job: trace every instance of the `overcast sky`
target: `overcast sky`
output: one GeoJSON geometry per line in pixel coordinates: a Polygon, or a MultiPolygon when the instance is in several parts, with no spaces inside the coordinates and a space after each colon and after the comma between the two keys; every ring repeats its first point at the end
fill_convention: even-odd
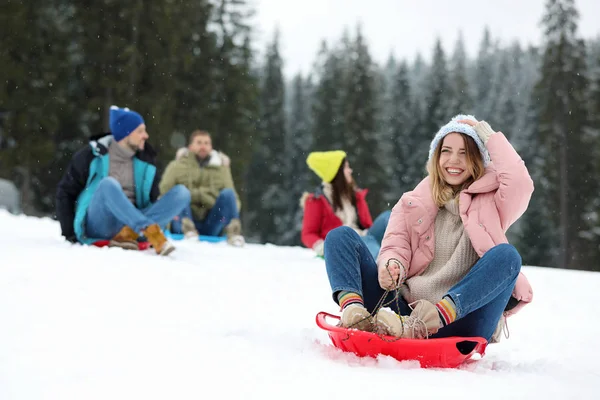
{"type": "MultiPolygon", "coordinates": [[[[281,34],[281,51],[284,61],[285,74],[289,77],[299,71],[308,72],[314,61],[322,39],[331,43],[339,39],[346,26],[353,34],[357,21],[361,23],[372,56],[376,62],[383,64],[392,52],[397,57],[412,60],[419,51],[426,59],[430,58],[436,37],[441,37],[444,47],[447,51],[453,50],[460,29],[463,33],[468,53],[471,57],[476,54],[485,25],[489,26],[492,35],[506,44],[518,39],[522,44],[539,44],[543,32],[539,24],[544,11],[545,0],[392,0],[253,0],[257,13],[255,20],[257,43],[261,51],[272,38],[275,26],[279,27],[281,34]]],[[[580,35],[587,38],[600,36],[600,0],[575,0],[580,14],[579,27],[580,35]]]]}

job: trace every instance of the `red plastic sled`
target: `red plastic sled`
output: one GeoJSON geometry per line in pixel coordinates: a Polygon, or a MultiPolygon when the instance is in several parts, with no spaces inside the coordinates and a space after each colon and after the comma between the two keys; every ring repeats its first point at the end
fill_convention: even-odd
{"type": "Polygon", "coordinates": [[[394,337],[378,335],[374,333],[361,331],[354,329],[348,329],[332,325],[327,322],[325,318],[331,318],[339,321],[340,317],[324,312],[319,312],[316,317],[316,324],[327,332],[334,346],[346,352],[351,352],[361,357],[369,356],[376,357],[380,354],[390,356],[400,361],[409,360],[418,360],[422,368],[454,368],[460,365],[476,353],[483,356],[488,342],[483,337],[453,337],[423,340],[407,339],[398,339],[394,337]],[[476,343],[475,347],[468,354],[463,354],[457,347],[458,343],[467,341],[476,343]]]}
{"type": "MultiPolygon", "coordinates": [[[[108,240],[100,240],[93,243],[93,245],[97,247],[104,247],[108,246],[110,241],[108,240]]],[[[150,247],[150,243],[148,242],[138,242],[138,248],[140,251],[148,249],[150,247]]]]}

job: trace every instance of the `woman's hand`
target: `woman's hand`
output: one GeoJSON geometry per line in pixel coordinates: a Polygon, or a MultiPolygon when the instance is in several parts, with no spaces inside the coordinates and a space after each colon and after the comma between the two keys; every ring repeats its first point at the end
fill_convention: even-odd
{"type": "Polygon", "coordinates": [[[313,246],[313,250],[316,254],[317,256],[322,257],[324,256],[324,241],[322,240],[318,240],[313,246]]]}
{"type": "Polygon", "coordinates": [[[458,120],[457,122],[459,123],[466,124],[473,127],[479,122],[476,120],[466,119],[462,119],[464,120],[458,120]]]}
{"type": "Polygon", "coordinates": [[[356,233],[360,236],[362,237],[366,236],[367,232],[367,230],[364,230],[353,228],[356,233]]]}
{"type": "Polygon", "coordinates": [[[456,121],[459,123],[466,124],[474,128],[477,134],[483,142],[485,146],[491,135],[495,133],[492,129],[487,122],[467,119],[465,119],[456,121]]]}
{"type": "Polygon", "coordinates": [[[398,261],[394,259],[389,259],[386,263],[382,263],[378,268],[378,280],[381,287],[386,290],[391,290],[396,288],[399,284],[399,279],[403,268],[398,261]]]}

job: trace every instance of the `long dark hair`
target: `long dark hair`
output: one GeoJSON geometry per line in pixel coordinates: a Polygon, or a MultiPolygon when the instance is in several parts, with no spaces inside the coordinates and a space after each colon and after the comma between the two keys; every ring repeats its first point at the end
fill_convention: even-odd
{"type": "Polygon", "coordinates": [[[342,208],[342,198],[344,197],[351,201],[352,207],[356,207],[356,198],[354,194],[355,190],[355,182],[348,183],[344,175],[344,169],[346,161],[346,158],[344,158],[334,178],[331,182],[332,188],[332,196],[333,208],[334,212],[342,208]]]}

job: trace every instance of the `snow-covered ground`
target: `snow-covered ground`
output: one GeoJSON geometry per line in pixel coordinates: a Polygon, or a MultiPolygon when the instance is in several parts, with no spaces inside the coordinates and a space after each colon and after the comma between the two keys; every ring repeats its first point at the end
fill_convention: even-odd
{"type": "Polygon", "coordinates": [[[70,245],[61,239],[57,221],[12,215],[0,210],[0,400],[31,399],[261,399],[269,397],[291,399],[597,399],[600,394],[598,293],[600,274],[529,267],[524,268],[535,290],[534,302],[509,321],[511,338],[489,347],[485,358],[454,370],[420,369],[415,362],[398,362],[392,358],[362,359],[333,348],[327,336],[314,322],[317,311],[339,312],[331,300],[324,264],[307,249],[252,244],[240,249],[221,244],[176,242],[177,251],[167,258],[159,258],[149,251],[144,253],[70,245]]]}

